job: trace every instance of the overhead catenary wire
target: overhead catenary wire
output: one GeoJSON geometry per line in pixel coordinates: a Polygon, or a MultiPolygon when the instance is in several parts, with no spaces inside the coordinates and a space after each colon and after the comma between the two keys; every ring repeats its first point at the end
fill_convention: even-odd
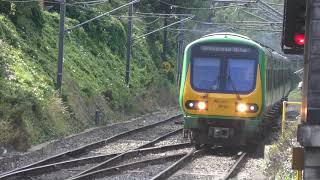
{"type": "Polygon", "coordinates": [[[164,13],[150,13],[136,12],[135,14],[147,15],[158,16],[191,16],[194,14],[176,14],[172,13],[168,14],[164,13]]]}
{"type": "Polygon", "coordinates": [[[161,19],[162,18],[166,18],[164,17],[150,16],[139,16],[141,15],[135,16],[137,15],[133,16],[121,15],[108,15],[110,16],[118,18],[154,18],[159,19],[157,18],[161,19]]]}
{"type": "MultiPolygon", "coordinates": [[[[39,2],[39,0],[0,0],[0,2],[4,2],[17,3],[32,3],[39,2]]],[[[51,3],[60,4],[60,2],[56,1],[43,1],[41,2],[51,3]]],[[[67,2],[66,4],[68,5],[67,2]]]]}
{"type": "Polygon", "coordinates": [[[254,14],[243,9],[241,9],[242,12],[246,12],[245,13],[250,15],[254,17],[264,21],[268,22],[270,21],[264,18],[254,14]]]}
{"type": "Polygon", "coordinates": [[[87,1],[79,2],[69,3],[72,4],[76,5],[79,4],[89,4],[98,3],[102,3],[109,2],[109,0],[95,0],[91,1],[87,1]]]}
{"type": "Polygon", "coordinates": [[[20,0],[22,1],[16,0],[0,0],[1,1],[5,2],[18,3],[25,3],[34,2],[38,2],[38,0],[20,0]]]}
{"type": "Polygon", "coordinates": [[[114,9],[112,9],[112,10],[97,16],[93,18],[83,22],[77,25],[71,27],[67,29],[66,30],[66,31],[70,31],[76,28],[83,26],[83,25],[95,20],[104,16],[109,16],[110,14],[111,13],[116,11],[122,8],[135,3],[139,2],[141,0],[135,0],[131,2],[118,7],[114,9]]]}
{"type": "Polygon", "coordinates": [[[275,12],[273,12],[269,9],[265,8],[260,4],[257,4],[258,8],[259,8],[263,11],[268,13],[269,14],[268,18],[270,18],[274,20],[278,19],[276,20],[279,20],[283,18],[277,15],[273,13],[275,12]]]}
{"type": "Polygon", "coordinates": [[[154,33],[166,28],[167,28],[179,23],[190,20],[190,19],[194,18],[194,14],[193,16],[187,17],[183,19],[170,24],[166,26],[164,26],[155,30],[152,31],[136,37],[132,39],[135,40],[136,40],[147,36],[154,33]]]}
{"type": "Polygon", "coordinates": [[[264,22],[266,21],[238,21],[222,22],[218,22],[212,23],[214,22],[208,22],[196,20],[190,20],[193,22],[200,23],[206,25],[215,25],[232,24],[238,24],[242,25],[240,24],[249,25],[247,24],[256,25],[265,25],[278,24],[282,24],[282,22],[272,21],[264,22]]]}
{"type": "Polygon", "coordinates": [[[225,27],[217,30],[209,30],[203,31],[205,30],[190,29],[182,29],[168,28],[168,30],[173,31],[180,31],[193,32],[201,34],[204,33],[214,33],[211,31],[218,32],[224,31],[228,29],[232,29],[234,27],[225,27]]]}
{"type": "Polygon", "coordinates": [[[260,3],[265,6],[273,12],[277,14],[278,16],[283,17],[283,14],[276,10],[268,4],[262,0],[259,0],[256,2],[260,3]]]}
{"type": "Polygon", "coordinates": [[[255,3],[259,0],[246,0],[248,1],[244,0],[213,0],[213,2],[215,2],[220,3],[218,2],[223,3],[255,3]]]}
{"type": "MultiPolygon", "coordinates": [[[[173,8],[183,9],[190,10],[213,10],[223,8],[233,7],[237,7],[241,5],[234,5],[220,6],[210,7],[206,7],[194,8],[181,6],[177,5],[164,2],[160,0],[159,1],[159,2],[169,6],[173,8]]],[[[255,1],[254,3],[256,3],[255,1]]]]}
{"type": "Polygon", "coordinates": [[[244,30],[259,31],[263,31],[272,32],[276,32],[281,33],[282,31],[283,30],[278,30],[264,29],[253,29],[247,28],[233,27],[240,30],[244,30]]]}

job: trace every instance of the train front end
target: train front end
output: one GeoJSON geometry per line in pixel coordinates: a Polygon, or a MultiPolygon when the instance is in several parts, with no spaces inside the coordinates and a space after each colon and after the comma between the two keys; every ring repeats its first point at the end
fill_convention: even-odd
{"type": "Polygon", "coordinates": [[[263,85],[261,69],[263,64],[261,60],[263,51],[262,53],[258,45],[248,38],[234,34],[215,34],[200,39],[188,45],[185,51],[180,91],[180,105],[185,115],[184,120],[184,133],[189,135],[190,139],[198,146],[202,144],[211,145],[236,146],[245,145],[255,140],[259,129],[261,112],[263,111],[263,85]]]}

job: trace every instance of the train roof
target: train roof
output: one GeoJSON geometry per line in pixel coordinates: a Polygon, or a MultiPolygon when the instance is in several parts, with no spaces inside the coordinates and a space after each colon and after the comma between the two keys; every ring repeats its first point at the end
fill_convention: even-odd
{"type": "Polygon", "coordinates": [[[234,33],[228,32],[219,32],[221,33],[216,33],[208,34],[202,37],[201,38],[190,43],[189,45],[191,45],[203,42],[209,42],[213,40],[217,42],[219,41],[222,42],[238,43],[251,45],[261,49],[263,48],[263,45],[253,40],[246,36],[234,33]]]}
{"type": "Polygon", "coordinates": [[[276,55],[281,56],[286,59],[286,57],[282,55],[275,50],[270,47],[267,46],[246,36],[240,34],[228,32],[221,32],[219,33],[213,33],[205,35],[201,38],[200,39],[208,38],[211,37],[215,37],[220,38],[218,37],[224,36],[224,38],[229,36],[238,38],[247,40],[247,43],[253,44],[260,48],[264,48],[271,53],[276,55]]]}
{"type": "Polygon", "coordinates": [[[209,42],[212,40],[217,40],[216,42],[220,41],[220,42],[224,41],[233,43],[231,42],[246,44],[254,46],[260,49],[266,53],[270,53],[273,56],[281,57],[284,61],[288,61],[287,57],[282,55],[275,50],[265,45],[246,36],[239,34],[228,32],[222,32],[218,33],[214,33],[205,35],[199,39],[192,42],[187,46],[193,46],[191,45],[203,42],[209,42]]]}
{"type": "Polygon", "coordinates": [[[205,38],[205,37],[216,36],[222,35],[227,36],[234,36],[242,38],[249,40],[253,40],[248,37],[243,35],[242,35],[234,33],[226,32],[221,32],[219,33],[213,33],[202,36],[205,38]]]}

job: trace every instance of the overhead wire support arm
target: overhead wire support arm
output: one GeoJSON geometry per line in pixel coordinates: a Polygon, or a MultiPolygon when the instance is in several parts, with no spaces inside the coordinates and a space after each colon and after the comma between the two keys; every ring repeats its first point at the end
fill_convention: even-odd
{"type": "Polygon", "coordinates": [[[172,14],[158,13],[148,13],[136,12],[135,14],[147,15],[156,16],[191,16],[194,14],[172,14]]]}
{"type": "Polygon", "coordinates": [[[132,39],[135,40],[136,40],[144,37],[159,31],[172,26],[179,23],[189,20],[195,17],[194,15],[191,16],[183,19],[170,24],[166,26],[164,26],[160,28],[155,30],[142,35],[138,36],[132,39]]]}
{"type": "Polygon", "coordinates": [[[123,5],[111,10],[112,11],[107,12],[93,18],[83,22],[79,24],[66,29],[65,31],[72,31],[72,30],[77,28],[83,26],[83,25],[95,20],[100,18],[104,16],[109,16],[111,13],[116,11],[122,8],[130,5],[136,3],[137,3],[141,0],[135,0],[131,2],[123,5]]]}

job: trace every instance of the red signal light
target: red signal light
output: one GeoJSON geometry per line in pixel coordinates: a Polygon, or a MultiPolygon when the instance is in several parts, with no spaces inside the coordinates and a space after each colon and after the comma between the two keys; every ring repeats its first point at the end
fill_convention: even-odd
{"type": "Polygon", "coordinates": [[[305,35],[303,34],[295,34],[294,39],[295,43],[298,45],[304,45],[305,35]]]}

